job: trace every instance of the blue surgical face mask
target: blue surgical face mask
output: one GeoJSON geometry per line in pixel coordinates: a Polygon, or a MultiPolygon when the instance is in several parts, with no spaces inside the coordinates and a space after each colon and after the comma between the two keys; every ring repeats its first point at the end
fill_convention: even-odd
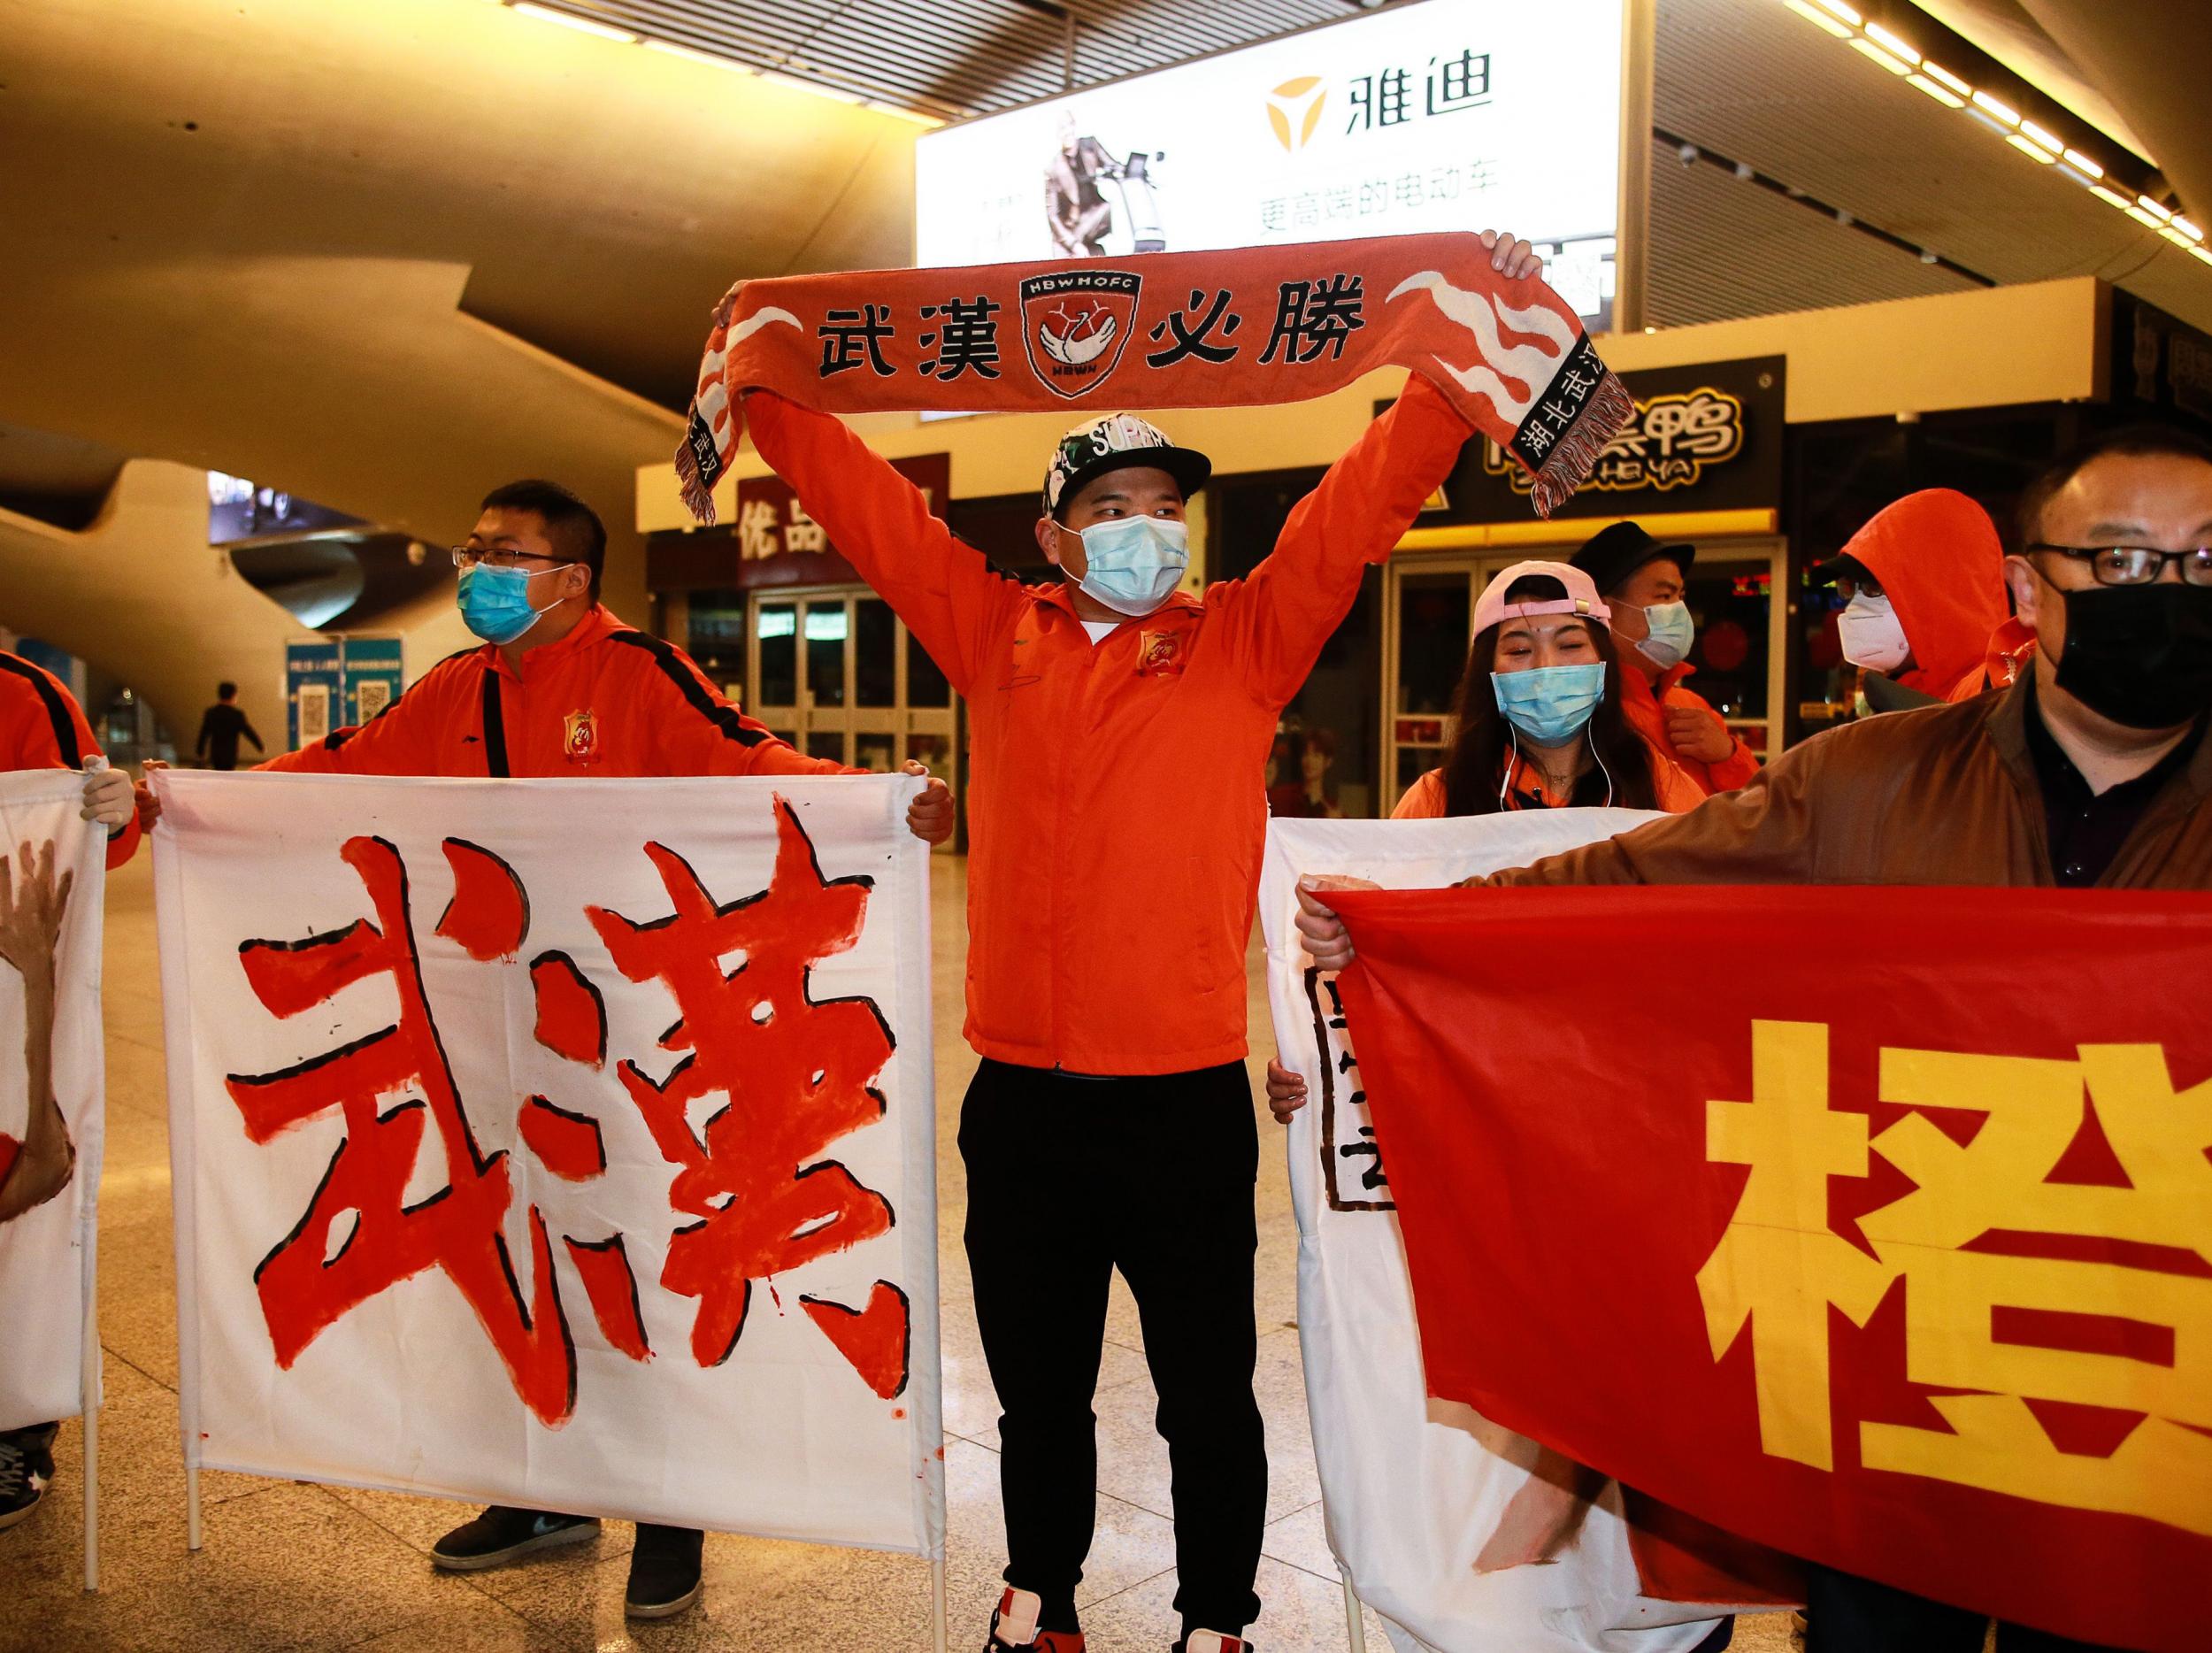
{"type": "Polygon", "coordinates": [[[1187,565],[1187,527],[1183,521],[1149,517],[1110,519],[1081,529],[1087,568],[1079,588],[1104,605],[1124,615],[1140,618],[1154,612],[1179,586],[1187,565]]]}
{"type": "Polygon", "coordinates": [[[1663,670],[1678,663],[1688,656],[1695,638],[1695,625],[1685,601],[1647,606],[1643,611],[1649,635],[1633,645],[1647,657],[1663,670]]]}
{"type": "Polygon", "coordinates": [[[458,583],[458,604],[465,623],[474,635],[498,646],[513,642],[528,631],[546,610],[557,604],[559,598],[541,610],[529,603],[529,581],[539,575],[557,573],[573,564],[534,572],[517,567],[498,567],[480,563],[461,572],[458,583]]]}
{"type": "Polygon", "coordinates": [[[1533,668],[1515,673],[1492,673],[1494,693],[1501,712],[1520,734],[1540,745],[1556,746],[1566,743],[1585,727],[1604,692],[1606,667],[1601,662],[1533,668]]]}

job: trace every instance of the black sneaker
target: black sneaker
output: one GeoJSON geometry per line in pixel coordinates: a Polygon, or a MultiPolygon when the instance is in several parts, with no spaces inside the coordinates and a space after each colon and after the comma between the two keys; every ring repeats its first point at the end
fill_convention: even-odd
{"type": "Polygon", "coordinates": [[[28,1517],[41,1502],[55,1472],[50,1449],[59,1428],[57,1424],[46,1424],[0,1434],[0,1531],[7,1528],[28,1517]]]}
{"type": "Polygon", "coordinates": [[[658,1619],[672,1617],[692,1607],[702,1596],[703,1531],[641,1523],[638,1524],[626,1594],[625,1614],[635,1619],[658,1619]]]}
{"type": "Polygon", "coordinates": [[[492,1505],[473,1519],[447,1533],[434,1543],[431,1555],[435,1568],[451,1572],[481,1571],[503,1566],[535,1552],[589,1541],[598,1534],[601,1525],[598,1518],[492,1505]]]}

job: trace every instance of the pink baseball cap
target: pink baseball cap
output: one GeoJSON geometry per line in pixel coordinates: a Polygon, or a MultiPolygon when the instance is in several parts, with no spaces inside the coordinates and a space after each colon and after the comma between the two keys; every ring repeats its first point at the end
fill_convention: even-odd
{"type": "Polygon", "coordinates": [[[1505,569],[1486,587],[1476,604],[1471,627],[1475,635],[1509,619],[1555,614],[1581,615],[1609,627],[1610,612],[1589,575],[1567,563],[1527,560],[1505,569]],[[1507,604],[1504,594],[1519,580],[1532,576],[1546,577],[1557,581],[1566,591],[1563,598],[1507,604]]]}

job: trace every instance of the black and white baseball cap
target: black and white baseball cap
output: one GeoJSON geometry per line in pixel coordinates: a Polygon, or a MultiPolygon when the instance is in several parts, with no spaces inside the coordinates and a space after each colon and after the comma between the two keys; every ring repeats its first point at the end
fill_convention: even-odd
{"type": "Polygon", "coordinates": [[[1058,519],[1061,505],[1090,481],[1115,470],[1134,466],[1149,466],[1168,471],[1187,497],[1203,488],[1210,475],[1210,461],[1202,454],[1174,445],[1164,432],[1142,419],[1125,412],[1098,418],[1070,430],[1056,444],[1044,480],[1041,497],[1045,514],[1058,519]]]}

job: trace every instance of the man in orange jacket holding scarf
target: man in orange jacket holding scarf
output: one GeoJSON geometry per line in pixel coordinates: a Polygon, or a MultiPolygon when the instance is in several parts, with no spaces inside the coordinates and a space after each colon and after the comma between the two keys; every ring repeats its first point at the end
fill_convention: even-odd
{"type": "MultiPolygon", "coordinates": [[[[1077,1653],[1083,1646],[1073,1596],[1092,1536],[1096,1465],[1093,1403],[1112,1271],[1119,1268],[1136,1298],[1173,1472],[1182,1653],[1240,1653],[1260,1604],[1253,1590],[1265,1515],[1266,1458],[1253,1393],[1256,1126],[1247,1072],[1245,962],[1265,824],[1262,774],[1279,716],[1355,598],[1363,570],[1388,556],[1472,431],[1434,387],[1417,377],[1292,514],[1272,553],[1247,578],[1184,594],[1186,499],[1209,479],[1210,462],[1127,413],[1089,420],[1060,441],[1048,464],[1036,541],[1064,580],[1029,588],[997,573],[931,514],[926,499],[836,419],[757,390],[743,409],[757,447],[969,701],[973,750],[967,1037],[983,1059],[964,1103],[960,1142],[970,1186],[966,1239],[982,1342],[999,1398],[1009,1565],[987,1649],[1077,1653]]],[[[1511,235],[1486,235],[1494,272],[1528,275],[1540,261],[1511,235]]]]}

